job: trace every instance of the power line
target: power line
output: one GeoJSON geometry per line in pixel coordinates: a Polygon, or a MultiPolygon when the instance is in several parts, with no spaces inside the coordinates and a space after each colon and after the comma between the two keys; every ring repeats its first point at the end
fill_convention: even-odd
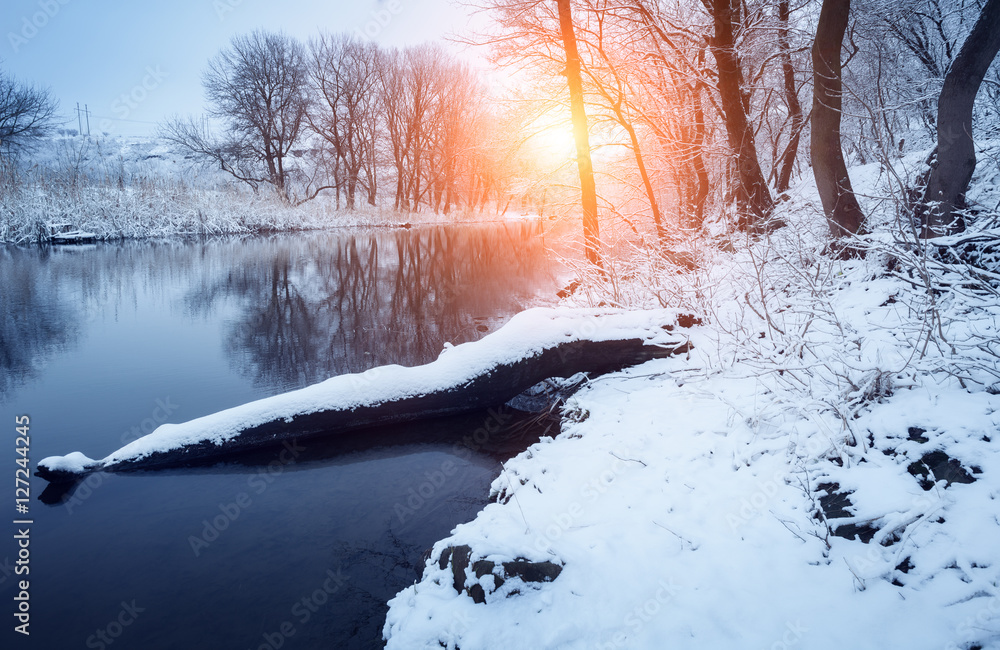
{"type": "Polygon", "coordinates": [[[120,118],[116,118],[108,116],[96,115],[95,113],[94,117],[97,118],[104,119],[121,122],[126,122],[157,125],[159,122],[148,121],[128,119],[120,118]]]}

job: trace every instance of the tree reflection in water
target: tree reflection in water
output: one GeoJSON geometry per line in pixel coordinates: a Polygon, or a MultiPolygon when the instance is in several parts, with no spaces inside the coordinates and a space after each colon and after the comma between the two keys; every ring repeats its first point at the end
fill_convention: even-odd
{"type": "MultiPolygon", "coordinates": [[[[0,402],[54,404],[40,442],[53,451],[119,447],[119,434],[148,415],[150,400],[169,395],[189,413],[210,413],[220,406],[388,363],[418,364],[435,359],[445,343],[476,339],[540,295],[551,301],[557,288],[556,267],[536,223],[368,230],[112,243],[61,250],[37,247],[0,249],[0,390],[0,402]],[[24,377],[38,385],[17,399],[24,377]]],[[[212,647],[258,647],[263,635],[292,619],[298,631],[285,647],[379,648],[386,600],[413,581],[425,550],[483,507],[500,464],[546,432],[526,428],[515,418],[467,455],[455,453],[455,446],[484,422],[481,413],[331,441],[317,441],[241,515],[237,526],[213,545],[212,556],[192,556],[186,536],[249,485],[246,478],[270,466],[273,455],[253,464],[109,481],[79,510],[47,508],[37,515],[51,547],[61,549],[35,588],[59,626],[42,627],[43,647],[69,647],[92,632],[127,588],[149,612],[129,633],[137,647],[183,647],[188,638],[199,638],[212,647]],[[337,567],[350,568],[348,584],[306,626],[289,613],[291,605],[337,567]],[[413,516],[401,517],[397,508],[445,461],[455,462],[456,472],[413,516]]],[[[61,503],[85,493],[66,491],[45,502],[61,503]]]]}
{"type": "Polygon", "coordinates": [[[332,376],[392,363],[414,365],[434,360],[446,342],[458,343],[476,339],[495,327],[502,318],[527,306],[540,290],[554,296],[556,284],[540,226],[532,222],[484,226],[450,226],[346,235],[330,234],[305,238],[276,238],[262,251],[243,260],[211,287],[201,287],[191,294],[189,306],[208,310],[221,298],[239,300],[241,314],[231,328],[226,347],[232,363],[261,384],[288,388],[306,385],[332,376]]]}
{"type": "Polygon", "coordinates": [[[0,246],[0,399],[6,398],[19,385],[33,376],[55,352],[73,343],[79,335],[79,313],[71,301],[64,298],[61,285],[53,279],[61,274],[64,260],[58,255],[53,256],[51,249],[34,250],[0,246]]]}
{"type": "Polygon", "coordinates": [[[391,229],[347,230],[238,238],[149,240],[74,247],[0,247],[0,400],[7,400],[57,354],[76,346],[95,321],[113,321],[139,304],[162,304],[173,312],[184,311],[185,320],[208,319],[221,309],[229,325],[224,347],[232,367],[269,392],[300,387],[332,376],[391,363],[414,365],[434,360],[446,342],[458,343],[479,338],[513,313],[531,305],[535,296],[554,297],[556,263],[547,249],[541,225],[536,222],[391,229]]]}

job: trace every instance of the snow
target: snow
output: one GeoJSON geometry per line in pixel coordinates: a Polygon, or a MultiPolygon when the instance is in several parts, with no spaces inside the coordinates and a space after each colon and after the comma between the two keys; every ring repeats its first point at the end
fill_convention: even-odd
{"type": "MultiPolygon", "coordinates": [[[[390,601],[384,631],[389,650],[419,648],[745,648],[1000,648],[1000,352],[999,264],[978,269],[920,253],[898,226],[890,197],[893,174],[874,164],[852,169],[852,180],[871,219],[865,260],[840,261],[822,255],[826,229],[811,182],[797,184],[779,210],[789,225],[758,241],[718,241],[695,252],[701,267],[689,273],[662,272],[662,261],[639,261],[610,297],[591,285],[577,292],[591,303],[625,304],[643,311],[584,308],[570,299],[564,308],[529,310],[477,343],[447,347],[436,362],[417,368],[390,366],[347,376],[180,424],[169,424],[96,462],[79,453],[44,459],[39,465],[74,473],[203,441],[223,445],[245,427],[324,408],[346,408],[414,395],[455,383],[563,341],[641,336],[651,344],[673,339],[661,329],[680,311],[698,313],[706,323],[690,332],[695,347],[688,356],[663,359],[590,381],[565,405],[562,431],[509,460],[492,486],[494,503],[436,543],[421,578],[390,601]],[[451,567],[437,564],[446,548],[467,544],[474,560],[554,562],[563,569],[553,582],[526,585],[510,577],[500,588],[468,571],[466,588],[478,581],[486,592],[485,605],[453,589],[451,567]],[[947,454],[976,480],[968,485],[937,476],[926,486],[912,473],[932,451],[947,454]],[[849,497],[846,517],[832,518],[821,503],[834,484],[849,497]],[[850,523],[866,529],[873,541],[837,536],[850,523]],[[665,296],[676,309],[654,309],[665,296]]],[[[977,170],[970,198],[988,209],[977,230],[936,242],[958,246],[985,239],[998,251],[997,171],[984,162],[977,170]]],[[[898,160],[900,177],[911,179],[926,151],[898,160]]],[[[1000,141],[980,144],[994,161],[1000,141]]]]}
{"type": "Polygon", "coordinates": [[[54,456],[45,458],[40,461],[38,465],[47,467],[50,470],[56,472],[64,472],[76,474],[84,473],[99,463],[99,461],[94,460],[79,452],[73,452],[64,456],[54,456]]]}
{"type": "MultiPolygon", "coordinates": [[[[273,421],[329,409],[347,410],[421,395],[464,384],[500,365],[513,363],[563,343],[580,340],[600,341],[638,338],[650,345],[676,343],[677,337],[666,332],[662,327],[676,323],[676,311],[663,309],[639,311],[607,309],[578,309],[563,307],[530,309],[516,315],[503,327],[479,340],[455,346],[447,345],[437,360],[423,366],[407,367],[392,365],[374,368],[363,373],[338,376],[302,389],[259,400],[179,424],[165,424],[98,461],[102,467],[122,461],[141,459],[157,452],[164,452],[203,442],[223,445],[247,428],[273,421]]],[[[79,452],[63,457],[49,457],[38,465],[47,469],[92,469],[72,459],[84,457],[79,452]]]]}
{"type": "MultiPolygon", "coordinates": [[[[996,289],[975,291],[961,267],[920,260],[893,226],[883,170],[873,165],[851,171],[873,223],[865,260],[840,261],[821,256],[825,229],[812,183],[799,184],[781,216],[791,225],[758,242],[702,251],[703,267],[691,274],[660,274],[655,290],[704,315],[705,325],[695,328],[689,357],[661,359],[591,381],[566,404],[562,430],[509,461],[491,488],[496,501],[435,545],[421,579],[392,598],[384,629],[388,649],[646,648],[1000,648],[1000,447],[1000,355],[996,349],[1000,310],[996,289]],[[554,582],[526,585],[509,580],[480,604],[453,589],[451,567],[439,568],[441,552],[458,544],[472,547],[472,559],[552,561],[564,567],[554,582]],[[976,479],[972,484],[950,483],[941,475],[926,491],[909,468],[934,451],[945,452],[976,479]],[[848,517],[825,520],[818,485],[836,483],[849,497],[848,517]],[[875,536],[869,544],[830,533],[849,523],[868,526],[875,536]],[[920,272],[928,272],[934,291],[928,291],[920,272]]],[[[978,173],[976,197],[990,207],[997,204],[997,187],[984,191],[987,170],[978,173]]]]}

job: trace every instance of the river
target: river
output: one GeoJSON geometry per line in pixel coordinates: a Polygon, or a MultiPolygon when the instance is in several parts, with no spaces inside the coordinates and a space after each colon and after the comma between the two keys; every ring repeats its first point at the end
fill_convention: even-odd
{"type": "MultiPolygon", "coordinates": [[[[164,422],[179,422],[346,373],[389,363],[412,365],[433,361],[444,345],[479,339],[521,309],[554,299],[560,271],[538,223],[328,231],[242,238],[164,240],[60,247],[0,248],[0,418],[7,428],[6,466],[15,473],[15,416],[30,416],[31,461],[77,450],[97,459],[164,422]]],[[[30,641],[13,632],[10,612],[3,635],[31,648],[214,648],[379,648],[386,601],[416,578],[423,552],[460,522],[470,520],[488,501],[489,486],[505,460],[538,437],[538,429],[519,427],[508,412],[503,411],[366,433],[330,442],[310,440],[207,468],[118,475],[96,474],[67,491],[43,491],[46,482],[33,478],[30,513],[30,539],[30,576],[14,575],[18,549],[11,532],[0,547],[0,590],[11,613],[20,580],[30,579],[30,641]],[[498,418],[506,425],[502,435],[474,436],[498,418]]]]}

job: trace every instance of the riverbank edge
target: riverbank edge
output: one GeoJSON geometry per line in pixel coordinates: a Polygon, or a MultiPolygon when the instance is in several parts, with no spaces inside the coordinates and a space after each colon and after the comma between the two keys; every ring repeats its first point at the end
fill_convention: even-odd
{"type": "MultiPolygon", "coordinates": [[[[365,212],[355,213],[343,211],[337,214],[349,216],[356,213],[360,218],[339,220],[335,223],[299,224],[276,227],[268,227],[221,229],[153,231],[132,235],[110,233],[98,234],[79,242],[52,242],[43,234],[44,226],[37,223],[37,236],[33,238],[22,238],[11,240],[0,239],[0,245],[16,246],[52,245],[70,248],[78,247],[97,242],[104,243],[136,242],[175,239],[181,240],[213,238],[270,236],[283,234],[331,232],[347,229],[407,229],[425,227],[479,225],[514,223],[525,221],[543,221],[538,215],[513,214],[494,218],[465,218],[457,219],[452,215],[393,212],[379,213],[378,218],[370,219],[365,212]]],[[[78,228],[89,233],[88,226],[78,228]]]]}
{"type": "MultiPolygon", "coordinates": [[[[789,226],[756,243],[713,252],[699,271],[670,281],[676,295],[695,300],[708,325],[696,331],[689,357],[655,361],[592,381],[565,405],[562,431],[509,460],[491,488],[492,503],[433,547],[420,579],[391,600],[383,634],[389,648],[660,648],[667,638],[677,647],[883,647],[1000,648],[1000,571],[994,550],[1000,547],[1000,435],[1000,394],[995,353],[977,346],[995,339],[1000,306],[948,288],[968,267],[937,267],[932,292],[899,271],[900,264],[919,264],[894,238],[891,213],[863,240],[870,254],[860,261],[825,257],[814,189],[806,186],[784,206],[789,226]],[[532,584],[495,569],[517,560],[559,566],[559,576],[532,584]],[[468,559],[456,570],[454,556],[467,548],[468,559]]],[[[857,188],[874,196],[880,169],[853,170],[857,188]]]]}

